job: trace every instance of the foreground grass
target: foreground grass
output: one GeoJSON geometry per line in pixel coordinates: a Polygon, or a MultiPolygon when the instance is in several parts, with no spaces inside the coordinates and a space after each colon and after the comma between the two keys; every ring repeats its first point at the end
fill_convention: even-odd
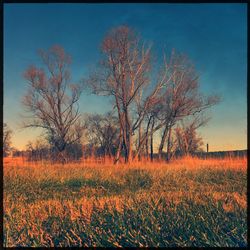
{"type": "Polygon", "coordinates": [[[31,246],[51,247],[56,246],[136,246],[247,246],[247,209],[246,194],[247,190],[246,159],[203,160],[193,159],[187,159],[167,164],[158,163],[152,164],[135,164],[129,167],[125,166],[69,164],[65,165],[32,164],[28,163],[16,164],[9,163],[4,165],[4,245],[8,247],[31,246]]]}

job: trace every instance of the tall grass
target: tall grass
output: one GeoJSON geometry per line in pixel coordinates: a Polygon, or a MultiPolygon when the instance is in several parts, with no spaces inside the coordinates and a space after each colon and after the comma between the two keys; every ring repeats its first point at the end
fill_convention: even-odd
{"type": "Polygon", "coordinates": [[[43,163],[37,163],[6,159],[4,165],[4,246],[9,247],[32,246],[32,247],[77,246],[149,247],[164,246],[168,247],[175,246],[231,246],[247,246],[247,200],[246,196],[247,188],[247,179],[246,174],[247,158],[207,159],[187,158],[167,164],[162,162],[148,163],[135,162],[129,166],[123,165],[114,166],[109,162],[98,164],[91,162],[82,162],[66,165],[43,163]]]}

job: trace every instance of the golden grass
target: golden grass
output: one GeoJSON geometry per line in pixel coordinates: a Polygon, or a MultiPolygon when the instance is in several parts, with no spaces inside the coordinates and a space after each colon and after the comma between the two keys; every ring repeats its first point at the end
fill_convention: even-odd
{"type": "MultiPolygon", "coordinates": [[[[98,210],[100,214],[106,209],[110,211],[115,208],[118,213],[123,213],[124,207],[132,207],[136,210],[137,205],[146,203],[152,207],[152,212],[157,206],[157,211],[163,211],[165,205],[160,200],[170,201],[175,206],[170,206],[169,210],[176,211],[178,204],[189,207],[186,202],[191,200],[193,204],[217,207],[220,203],[225,213],[237,213],[242,210],[246,212],[247,205],[246,182],[247,158],[201,159],[189,157],[173,161],[168,164],[164,161],[146,162],[135,162],[128,166],[124,164],[114,165],[109,161],[98,164],[93,161],[83,161],[64,165],[60,164],[50,164],[46,162],[31,162],[21,158],[4,158],[4,225],[5,245],[10,247],[23,246],[67,246],[75,245],[89,246],[79,234],[78,225],[82,223],[91,224],[93,214],[98,210]],[[148,188],[142,186],[135,190],[128,186],[127,178],[133,178],[133,172],[128,172],[135,169],[144,172],[152,182],[148,188]],[[69,219],[70,228],[64,232],[65,241],[55,241],[56,234],[61,230],[58,221],[62,222],[69,219]],[[244,179],[236,179],[242,175],[244,179]],[[46,223],[51,223],[48,228],[46,223]],[[58,218],[53,220],[50,218],[58,218]]],[[[104,246],[96,241],[90,237],[91,246],[104,246]]],[[[135,179],[135,185],[144,185],[144,179],[135,179]]],[[[115,240],[113,235],[110,240],[114,246],[122,244],[115,240]]],[[[183,245],[184,240],[178,239],[175,244],[183,245]]],[[[193,238],[193,234],[190,238],[190,242],[196,242],[193,238]]],[[[242,234],[246,237],[246,231],[242,234]]]]}
{"type": "MultiPolygon", "coordinates": [[[[120,168],[135,168],[150,169],[165,168],[169,169],[174,168],[184,168],[190,170],[194,170],[202,168],[230,169],[246,171],[247,167],[247,157],[236,157],[214,158],[209,158],[203,159],[196,157],[189,156],[179,159],[174,159],[169,163],[163,160],[157,160],[157,159],[152,162],[146,159],[142,159],[141,161],[135,160],[129,165],[122,163],[115,165],[113,163],[113,159],[108,158],[104,159],[83,159],[77,162],[73,163],[68,163],[65,165],[71,168],[77,168],[94,167],[99,169],[103,167],[120,168]]],[[[50,165],[50,168],[61,166],[60,167],[66,166],[62,164],[56,163],[51,164],[51,163],[47,161],[40,162],[33,161],[29,161],[24,157],[5,157],[4,160],[4,166],[7,167],[9,166],[14,167],[32,167],[36,168],[50,165]]]]}

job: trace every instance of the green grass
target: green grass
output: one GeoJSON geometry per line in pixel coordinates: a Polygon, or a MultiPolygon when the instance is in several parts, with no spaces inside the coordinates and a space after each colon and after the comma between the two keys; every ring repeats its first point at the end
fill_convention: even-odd
{"type": "Polygon", "coordinates": [[[97,167],[59,166],[55,167],[51,166],[27,167],[20,168],[7,166],[4,170],[4,246],[11,247],[31,246],[36,247],[70,246],[139,247],[182,247],[186,246],[209,247],[223,246],[228,247],[247,247],[247,222],[246,199],[247,185],[246,172],[235,169],[221,169],[203,168],[195,170],[186,168],[171,169],[166,166],[155,168],[131,168],[111,166],[107,167],[97,167]]]}

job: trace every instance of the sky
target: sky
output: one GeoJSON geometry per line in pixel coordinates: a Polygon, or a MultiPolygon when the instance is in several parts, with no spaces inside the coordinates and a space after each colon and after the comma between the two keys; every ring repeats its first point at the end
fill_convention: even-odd
{"type": "MultiPolygon", "coordinates": [[[[210,151],[238,150],[247,148],[247,4],[150,4],[59,4],[4,4],[4,107],[3,112],[4,120],[14,132],[12,140],[13,146],[19,149],[24,149],[28,142],[34,140],[42,131],[38,129],[23,129],[21,125],[25,114],[21,101],[27,90],[27,83],[23,77],[24,71],[32,64],[39,65],[40,61],[37,53],[38,49],[47,49],[56,44],[63,46],[72,58],[71,73],[73,82],[88,76],[90,68],[95,66],[99,60],[101,43],[106,33],[112,28],[122,25],[127,25],[135,29],[146,42],[153,44],[153,51],[156,58],[160,58],[164,49],[168,51],[175,50],[186,54],[194,64],[200,77],[200,91],[206,95],[218,93],[222,97],[222,101],[205,113],[212,118],[205,127],[200,128],[198,132],[202,136],[204,143],[208,143],[210,151]]],[[[83,93],[80,102],[81,113],[104,113],[110,110],[111,104],[108,98],[83,93]]]]}

